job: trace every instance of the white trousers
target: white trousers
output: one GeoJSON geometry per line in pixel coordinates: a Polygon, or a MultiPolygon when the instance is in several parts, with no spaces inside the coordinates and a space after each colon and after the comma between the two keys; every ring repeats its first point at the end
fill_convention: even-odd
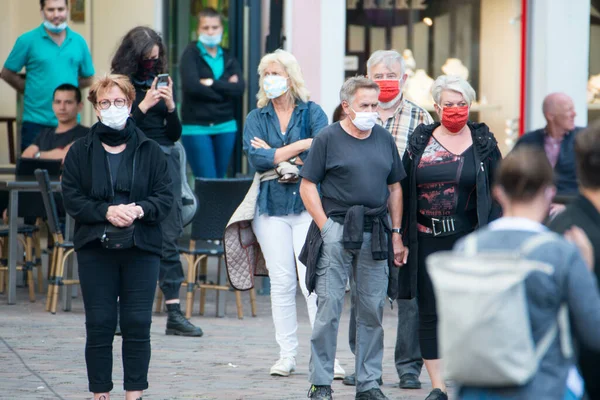
{"type": "Polygon", "coordinates": [[[306,211],[300,214],[277,217],[265,215],[256,215],[252,225],[266,262],[271,284],[271,306],[276,335],[276,340],[280,347],[280,357],[296,357],[298,348],[296,303],[297,281],[306,300],[311,327],[313,327],[317,309],[317,297],[315,293],[309,296],[305,281],[306,267],[297,259],[304,244],[312,218],[306,211]]]}

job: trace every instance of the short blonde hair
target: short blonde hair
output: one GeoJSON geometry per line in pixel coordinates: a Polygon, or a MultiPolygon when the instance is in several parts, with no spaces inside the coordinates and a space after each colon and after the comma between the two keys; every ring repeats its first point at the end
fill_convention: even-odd
{"type": "Polygon", "coordinates": [[[304,102],[308,101],[310,97],[310,93],[306,87],[299,63],[295,57],[290,53],[284,50],[279,49],[274,52],[267,54],[263,56],[258,67],[259,81],[259,90],[257,96],[257,107],[262,108],[266,106],[270,100],[267,96],[263,88],[264,74],[265,71],[271,63],[279,63],[285,70],[289,77],[289,89],[286,95],[290,95],[296,100],[300,100],[304,102]]]}
{"type": "Polygon", "coordinates": [[[116,74],[108,74],[103,77],[98,79],[91,85],[87,99],[96,107],[99,94],[106,91],[115,86],[119,88],[124,94],[129,105],[133,104],[135,97],[135,89],[127,76],[116,74]]]}
{"type": "Polygon", "coordinates": [[[440,75],[435,81],[432,86],[431,91],[432,96],[436,104],[440,105],[442,91],[449,90],[457,92],[461,94],[466,102],[470,105],[476,98],[476,93],[472,86],[465,80],[457,76],[449,75],[440,75]]]}

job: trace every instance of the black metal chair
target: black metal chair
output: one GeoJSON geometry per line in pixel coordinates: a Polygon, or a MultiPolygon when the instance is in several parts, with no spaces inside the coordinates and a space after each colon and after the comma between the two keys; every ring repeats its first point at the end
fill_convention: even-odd
{"type": "MultiPolygon", "coordinates": [[[[223,261],[224,251],[222,241],[226,225],[233,213],[243,200],[252,183],[252,179],[211,179],[197,178],[195,182],[195,192],[198,199],[198,209],[192,222],[192,229],[190,241],[179,249],[181,254],[186,258],[188,266],[187,277],[187,292],[186,317],[191,318],[195,290],[200,288],[200,315],[204,314],[206,290],[229,291],[233,289],[226,282],[225,266],[223,261]],[[208,257],[218,257],[218,272],[219,280],[215,283],[206,281],[208,257]],[[200,276],[198,277],[199,267],[201,263],[200,276]]],[[[235,291],[238,318],[243,319],[243,308],[241,296],[241,291],[235,291]]],[[[252,315],[256,316],[255,292],[251,289],[250,296],[252,315]]]]}
{"type": "MultiPolygon", "coordinates": [[[[41,266],[39,253],[37,257],[34,261],[34,254],[39,252],[39,246],[36,248],[36,237],[39,244],[39,227],[36,225],[18,224],[17,233],[19,236],[18,240],[22,243],[24,251],[24,260],[22,264],[17,266],[17,270],[25,272],[29,294],[30,302],[36,302],[35,288],[33,276],[33,268],[37,268],[38,290],[41,293],[43,289],[43,272],[41,266]]],[[[0,225],[0,241],[2,245],[0,252],[0,293],[3,293],[6,282],[5,276],[8,271],[8,247],[9,225],[0,225]]]]}
{"type": "Polygon", "coordinates": [[[72,242],[66,242],[63,237],[60,224],[55,196],[50,185],[50,179],[47,171],[38,169],[35,172],[35,176],[39,184],[43,202],[46,212],[48,228],[54,242],[54,248],[49,268],[49,278],[48,293],[46,305],[46,311],[50,311],[54,315],[56,312],[57,303],[60,286],[79,285],[79,280],[72,279],[68,280],[64,279],[64,271],[66,262],[69,256],[74,254],[74,246],[72,242]]]}
{"type": "MultiPolygon", "coordinates": [[[[20,192],[18,198],[18,217],[25,220],[25,224],[19,224],[17,229],[18,239],[22,244],[24,251],[24,260],[16,269],[25,273],[29,292],[30,301],[35,303],[35,288],[33,278],[33,269],[37,267],[38,292],[43,293],[43,274],[41,262],[41,251],[39,229],[41,223],[41,219],[45,214],[41,201],[40,193],[32,192],[20,192]]],[[[8,225],[0,225],[0,241],[1,245],[0,256],[0,293],[4,293],[5,277],[8,271],[8,243],[9,229],[8,225]]],[[[0,210],[8,208],[8,192],[0,192],[0,210]]]]}

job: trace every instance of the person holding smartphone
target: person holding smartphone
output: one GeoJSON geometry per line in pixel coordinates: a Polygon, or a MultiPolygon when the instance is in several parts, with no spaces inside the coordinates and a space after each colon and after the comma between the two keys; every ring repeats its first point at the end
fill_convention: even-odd
{"type": "Polygon", "coordinates": [[[128,76],[135,89],[136,96],[132,106],[132,116],[139,128],[151,139],[157,142],[167,157],[169,171],[174,199],[170,214],[161,224],[163,240],[159,279],[160,287],[165,297],[168,313],[166,335],[194,336],[198,337],[203,335],[202,329],[195,326],[185,318],[180,309],[179,290],[184,279],[184,275],[177,246],[177,242],[183,231],[181,190],[182,182],[180,167],[179,153],[172,148],[181,136],[182,128],[176,109],[176,105],[173,96],[173,80],[166,74],[167,64],[165,47],[159,34],[148,27],[138,26],[129,31],[123,39],[112,61],[111,72],[128,76]]]}
{"type": "Polygon", "coordinates": [[[198,14],[198,41],[189,44],[183,53],[180,62],[180,73],[183,94],[182,109],[183,130],[182,143],[185,148],[188,160],[195,177],[218,178],[225,177],[237,137],[238,127],[234,115],[234,102],[243,95],[245,87],[240,64],[229,52],[221,47],[223,32],[222,16],[213,8],[205,8],[198,14]]]}

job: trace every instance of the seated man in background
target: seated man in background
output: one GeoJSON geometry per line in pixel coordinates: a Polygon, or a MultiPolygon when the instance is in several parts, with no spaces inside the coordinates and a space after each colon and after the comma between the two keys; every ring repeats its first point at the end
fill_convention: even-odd
{"type": "MultiPolygon", "coordinates": [[[[556,217],[549,225],[552,230],[562,234],[573,226],[577,226],[583,230],[589,239],[594,249],[594,271],[597,279],[600,279],[600,122],[596,122],[580,134],[575,141],[575,149],[577,172],[580,182],[580,194],[572,203],[567,206],[565,211],[556,217]]],[[[580,345],[579,352],[579,366],[585,382],[585,386],[589,399],[596,399],[600,398],[600,353],[588,349],[580,345]]]]}
{"type": "Polygon", "coordinates": [[[69,84],[62,84],[54,90],[52,107],[58,121],[58,126],[42,130],[33,143],[24,150],[21,156],[25,158],[44,159],[64,159],[70,147],[75,140],[85,136],[90,129],[79,124],[76,117],[83,107],[81,91],[73,85],[69,84]]]}

